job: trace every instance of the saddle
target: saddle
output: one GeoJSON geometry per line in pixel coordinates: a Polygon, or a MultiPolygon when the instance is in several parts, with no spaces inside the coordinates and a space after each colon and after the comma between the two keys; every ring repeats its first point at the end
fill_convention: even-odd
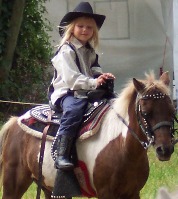
{"type": "MultiPolygon", "coordinates": [[[[38,107],[33,108],[29,111],[30,115],[26,118],[22,116],[20,123],[26,126],[31,129],[31,131],[42,133],[46,125],[50,124],[50,126],[48,130],[48,136],[56,137],[55,136],[56,134],[58,129],[59,129],[62,112],[55,112],[55,111],[51,109],[50,105],[46,104],[47,105],[36,106],[38,107]],[[48,119],[50,113],[51,114],[51,118],[50,122],[48,119]]],[[[105,99],[98,102],[93,103],[89,103],[85,113],[83,117],[83,121],[78,134],[78,138],[81,140],[87,139],[89,137],[93,135],[99,130],[101,121],[110,106],[110,103],[105,99]]]]}
{"type": "MultiPolygon", "coordinates": [[[[50,124],[50,126],[47,133],[48,137],[55,137],[56,134],[58,129],[59,129],[61,117],[62,115],[62,111],[58,112],[55,111],[51,109],[50,105],[46,104],[47,105],[43,105],[35,107],[28,111],[28,116],[25,115],[21,117],[19,121],[19,125],[24,127],[26,131],[30,133],[30,134],[37,135],[37,137],[42,137],[38,134],[42,134],[43,131],[46,126],[50,124]],[[50,113],[50,122],[48,118],[50,113]]],[[[105,114],[108,110],[110,106],[110,101],[109,101],[105,99],[98,102],[93,103],[89,103],[85,113],[83,117],[83,121],[80,128],[78,135],[78,138],[81,140],[87,139],[89,137],[93,135],[98,131],[100,127],[101,121],[105,115],[105,114]]]]}

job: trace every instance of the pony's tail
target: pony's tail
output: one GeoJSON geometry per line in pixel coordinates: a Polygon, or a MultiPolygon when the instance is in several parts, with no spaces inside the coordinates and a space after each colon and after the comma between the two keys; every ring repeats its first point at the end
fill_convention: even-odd
{"type": "Polygon", "coordinates": [[[0,191],[2,186],[3,172],[3,160],[2,156],[4,144],[9,131],[12,126],[13,125],[17,122],[17,118],[19,117],[11,117],[2,127],[0,131],[0,191]]]}

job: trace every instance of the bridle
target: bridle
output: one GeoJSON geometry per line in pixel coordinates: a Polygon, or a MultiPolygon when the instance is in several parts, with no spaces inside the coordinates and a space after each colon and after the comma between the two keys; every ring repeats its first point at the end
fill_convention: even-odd
{"type": "Polygon", "coordinates": [[[141,106],[139,102],[141,100],[145,100],[152,99],[156,100],[163,99],[167,97],[171,101],[170,97],[166,94],[159,92],[160,93],[152,94],[148,94],[142,95],[138,94],[137,96],[136,103],[136,108],[137,120],[142,131],[146,136],[148,141],[148,146],[150,146],[153,142],[154,144],[154,131],[155,131],[160,128],[164,126],[166,126],[170,128],[171,136],[173,140],[174,137],[174,126],[175,114],[173,114],[172,121],[163,121],[159,122],[152,127],[151,126],[147,119],[147,113],[143,113],[141,109],[141,106]]]}
{"type": "Polygon", "coordinates": [[[119,119],[126,125],[130,132],[139,142],[143,147],[145,149],[150,148],[148,147],[154,143],[154,131],[164,126],[168,126],[170,129],[172,139],[172,143],[174,144],[178,142],[178,140],[174,140],[174,133],[175,131],[174,126],[174,122],[175,120],[178,124],[178,121],[175,115],[176,114],[173,114],[172,121],[162,121],[156,124],[152,127],[148,121],[147,117],[147,113],[143,113],[141,109],[140,100],[144,100],[153,99],[157,100],[162,99],[167,97],[171,100],[169,96],[160,92],[159,93],[153,94],[146,94],[144,95],[138,94],[136,100],[136,105],[135,109],[138,123],[144,135],[146,136],[147,140],[148,141],[142,141],[134,131],[129,126],[122,116],[121,116],[117,113],[116,113],[119,119]]]}

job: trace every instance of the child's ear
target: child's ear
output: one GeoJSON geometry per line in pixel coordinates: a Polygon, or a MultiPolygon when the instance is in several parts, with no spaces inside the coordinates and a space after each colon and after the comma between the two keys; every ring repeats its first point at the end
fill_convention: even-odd
{"type": "Polygon", "coordinates": [[[71,30],[71,33],[74,33],[74,30],[75,24],[71,30]]]}

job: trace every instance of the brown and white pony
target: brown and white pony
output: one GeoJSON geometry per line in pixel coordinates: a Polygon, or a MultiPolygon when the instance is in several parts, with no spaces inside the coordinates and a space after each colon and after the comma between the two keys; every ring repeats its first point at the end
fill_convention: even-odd
{"type": "MultiPolygon", "coordinates": [[[[83,141],[77,141],[76,146],[79,160],[83,161],[87,166],[91,186],[96,193],[96,197],[100,199],[140,199],[139,193],[148,179],[149,171],[149,166],[147,154],[147,149],[149,145],[153,145],[155,149],[156,155],[160,161],[168,161],[173,153],[174,149],[172,130],[175,111],[171,100],[168,86],[169,84],[169,77],[167,72],[161,76],[159,80],[156,81],[153,74],[147,75],[145,80],[138,80],[133,78],[123,90],[113,103],[103,119],[99,131],[94,135],[83,141]]],[[[38,180],[38,164],[41,139],[31,135],[22,130],[17,122],[18,117],[12,117],[2,128],[0,133],[1,167],[1,172],[3,191],[2,199],[20,199],[27,190],[31,183],[38,180]]],[[[49,199],[53,188],[56,172],[53,161],[50,154],[52,141],[47,140],[45,149],[43,165],[43,173],[42,188],[45,194],[45,198],[49,199]]]]}

